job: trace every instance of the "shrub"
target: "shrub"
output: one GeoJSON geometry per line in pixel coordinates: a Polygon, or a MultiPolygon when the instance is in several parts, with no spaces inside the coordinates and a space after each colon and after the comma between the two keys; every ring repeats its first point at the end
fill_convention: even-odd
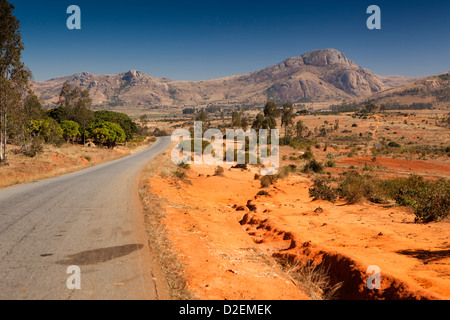
{"type": "Polygon", "coordinates": [[[310,160],[314,158],[314,154],[310,151],[306,151],[301,157],[301,158],[306,160],[310,160]]]}
{"type": "Polygon", "coordinates": [[[218,166],[217,168],[216,166],[215,173],[214,175],[217,176],[223,176],[224,174],[224,168],[220,166],[218,166]]]}
{"type": "Polygon", "coordinates": [[[295,172],[297,167],[294,165],[287,165],[289,166],[284,166],[280,168],[278,172],[277,177],[278,178],[282,179],[286,177],[291,173],[295,172]]]}
{"type": "Polygon", "coordinates": [[[335,167],[336,163],[335,161],[330,159],[330,160],[327,161],[325,165],[327,167],[335,167]]]}
{"type": "Polygon", "coordinates": [[[262,188],[266,188],[275,183],[278,178],[278,176],[276,175],[265,175],[267,176],[263,176],[260,180],[261,186],[262,188]]]}
{"type": "Polygon", "coordinates": [[[438,182],[434,183],[429,183],[422,189],[415,208],[414,209],[414,213],[416,217],[416,222],[420,222],[427,223],[433,221],[437,221],[441,219],[445,218],[449,215],[450,211],[450,181],[439,180],[438,182]]]}
{"type": "Polygon", "coordinates": [[[392,141],[388,143],[388,147],[399,148],[400,146],[401,145],[396,142],[392,141]]]}
{"type": "Polygon", "coordinates": [[[178,163],[178,167],[182,168],[183,169],[190,169],[190,165],[186,163],[182,162],[179,164],[178,163]]]}
{"type": "Polygon", "coordinates": [[[426,223],[439,220],[448,216],[450,209],[450,181],[446,180],[441,180],[434,182],[425,181],[421,176],[412,175],[407,178],[401,178],[386,180],[381,183],[389,197],[395,200],[397,204],[412,207],[416,218],[416,222],[421,222],[426,223]]]}
{"type": "Polygon", "coordinates": [[[376,203],[380,203],[385,201],[385,194],[380,186],[379,180],[378,179],[366,174],[361,176],[358,172],[352,171],[351,172],[347,172],[344,179],[340,184],[338,188],[340,196],[344,198],[349,204],[353,204],[358,203],[365,199],[376,203]]]}
{"type": "Polygon", "coordinates": [[[33,139],[32,143],[22,149],[21,150],[24,155],[32,158],[39,154],[43,153],[43,147],[42,143],[40,139],[33,139]]]}
{"type": "Polygon", "coordinates": [[[308,173],[310,172],[321,173],[324,171],[324,167],[323,164],[314,159],[312,159],[306,164],[305,165],[303,169],[303,172],[308,173]]]}
{"type": "Polygon", "coordinates": [[[175,177],[181,180],[184,180],[186,177],[187,176],[185,172],[181,170],[176,170],[178,171],[174,171],[173,174],[175,177]]]}
{"type": "Polygon", "coordinates": [[[327,184],[327,180],[323,178],[318,178],[313,180],[314,185],[309,188],[309,195],[315,199],[313,200],[324,200],[332,202],[336,201],[338,197],[338,192],[336,188],[331,187],[327,184]]]}

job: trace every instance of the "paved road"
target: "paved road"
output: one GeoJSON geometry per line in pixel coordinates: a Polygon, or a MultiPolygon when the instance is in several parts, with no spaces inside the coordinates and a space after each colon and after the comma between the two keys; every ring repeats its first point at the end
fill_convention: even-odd
{"type": "MultiPolygon", "coordinates": [[[[74,173],[37,182],[20,185],[0,190],[0,299],[149,299],[168,298],[165,284],[159,273],[159,269],[150,252],[145,231],[142,212],[140,211],[137,193],[137,175],[144,165],[170,145],[170,138],[166,137],[158,140],[152,147],[134,155],[74,173]],[[76,273],[67,274],[67,268],[73,265],[79,266],[81,289],[68,289],[67,280],[76,273]]],[[[69,282],[76,284],[75,280],[69,282]]]]}

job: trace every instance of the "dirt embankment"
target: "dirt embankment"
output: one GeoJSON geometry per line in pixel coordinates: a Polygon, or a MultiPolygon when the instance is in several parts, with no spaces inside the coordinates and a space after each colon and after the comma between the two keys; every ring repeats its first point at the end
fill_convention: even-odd
{"type": "Polygon", "coordinates": [[[406,208],[366,203],[356,205],[334,204],[324,201],[311,201],[307,192],[312,181],[302,176],[293,176],[280,180],[272,188],[260,189],[260,180],[254,180],[255,168],[250,170],[226,169],[223,176],[214,176],[214,166],[192,166],[191,170],[186,170],[187,179],[183,181],[174,178],[170,170],[146,179],[152,192],[163,199],[165,215],[162,219],[173,251],[181,263],[188,290],[196,297],[203,299],[314,299],[327,297],[326,293],[334,288],[333,298],[344,299],[448,299],[450,295],[450,235],[448,222],[424,224],[415,224],[412,212],[406,208]],[[366,282],[372,274],[367,271],[368,267],[376,265],[380,269],[381,289],[369,289],[366,282]],[[264,189],[268,194],[257,194],[264,189]]]}

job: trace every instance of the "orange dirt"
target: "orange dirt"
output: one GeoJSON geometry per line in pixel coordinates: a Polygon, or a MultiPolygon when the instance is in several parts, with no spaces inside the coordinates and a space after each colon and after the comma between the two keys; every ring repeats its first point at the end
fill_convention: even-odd
{"type": "Polygon", "coordinates": [[[214,176],[215,166],[193,166],[187,172],[191,184],[158,176],[151,179],[152,190],[166,201],[166,223],[169,237],[180,260],[184,265],[189,288],[199,299],[309,299],[305,290],[299,287],[277,261],[288,262],[294,266],[308,261],[315,265],[323,265],[328,268],[332,284],[344,281],[338,298],[350,299],[450,299],[450,235],[448,222],[415,224],[413,214],[407,208],[365,203],[357,205],[334,204],[324,201],[311,201],[307,191],[312,182],[306,177],[294,176],[278,181],[275,186],[264,190],[269,192],[268,196],[255,196],[261,190],[259,180],[254,180],[254,174],[258,172],[256,168],[246,171],[237,169],[225,170],[224,177],[214,176]],[[381,271],[381,289],[368,290],[366,283],[369,276],[366,269],[372,265],[378,266],[381,271]]]}
{"type": "Polygon", "coordinates": [[[388,171],[394,172],[398,175],[405,174],[419,174],[424,176],[437,177],[450,177],[450,166],[446,163],[441,163],[437,162],[413,160],[397,159],[376,157],[376,161],[372,161],[372,157],[366,157],[363,156],[359,157],[347,158],[336,162],[352,165],[364,166],[366,164],[372,166],[377,166],[379,165],[383,167],[388,171]]]}

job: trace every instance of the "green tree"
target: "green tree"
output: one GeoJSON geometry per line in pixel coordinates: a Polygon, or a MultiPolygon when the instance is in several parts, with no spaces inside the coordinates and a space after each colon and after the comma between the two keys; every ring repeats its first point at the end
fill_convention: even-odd
{"type": "Polygon", "coordinates": [[[303,132],[305,129],[306,128],[302,120],[298,120],[296,124],[296,132],[297,138],[298,138],[302,139],[303,137],[303,132]]]}
{"type": "Polygon", "coordinates": [[[31,73],[24,65],[21,61],[21,53],[24,47],[22,41],[20,31],[20,25],[19,21],[13,14],[14,6],[6,0],[0,0],[0,164],[7,162],[8,121],[8,117],[12,113],[13,109],[18,108],[22,102],[22,97],[28,83],[28,79],[31,77],[31,73]]]}
{"type": "MultiPolygon", "coordinates": [[[[124,131],[126,135],[126,141],[132,140],[134,136],[138,131],[136,123],[127,115],[122,113],[103,110],[105,111],[96,111],[94,114],[94,121],[99,122],[104,121],[119,124],[124,131]]],[[[146,121],[147,117],[143,120],[146,121]]]]}
{"type": "Polygon", "coordinates": [[[82,90],[78,87],[74,87],[65,82],[62,87],[58,103],[58,107],[63,109],[58,111],[61,116],[60,120],[69,120],[77,122],[80,126],[80,133],[83,138],[83,144],[85,144],[86,134],[86,130],[91,123],[93,122],[94,118],[94,113],[91,109],[92,104],[92,100],[87,90],[82,90]]]}
{"type": "Polygon", "coordinates": [[[269,130],[269,134],[271,129],[276,129],[277,125],[276,120],[274,117],[268,116],[270,117],[265,117],[264,121],[262,123],[262,129],[266,129],[269,130]]]}
{"type": "Polygon", "coordinates": [[[252,128],[258,131],[261,129],[265,118],[264,119],[264,114],[260,113],[256,116],[256,117],[252,124],[252,128]]]}
{"type": "Polygon", "coordinates": [[[58,107],[50,109],[47,113],[47,115],[55,120],[59,123],[67,119],[67,116],[65,108],[61,106],[58,107]]]}
{"type": "Polygon", "coordinates": [[[285,128],[285,132],[284,143],[287,144],[288,134],[288,130],[289,126],[293,125],[294,113],[293,109],[293,105],[289,103],[285,103],[282,108],[281,113],[281,126],[285,128]]]}
{"type": "Polygon", "coordinates": [[[22,145],[22,150],[26,150],[32,139],[32,137],[28,130],[32,120],[36,120],[43,119],[45,114],[41,103],[38,97],[34,93],[30,91],[22,101],[15,107],[9,109],[8,118],[8,128],[7,133],[9,141],[18,145],[22,145]]]}
{"type": "Polygon", "coordinates": [[[240,113],[238,111],[234,110],[232,113],[232,124],[233,128],[240,127],[241,127],[242,121],[240,113]]]}
{"type": "Polygon", "coordinates": [[[30,129],[29,129],[34,138],[42,138],[45,142],[50,143],[59,143],[63,135],[63,131],[59,125],[55,120],[51,118],[46,118],[48,119],[34,120],[31,121],[30,129]]]}
{"type": "Polygon", "coordinates": [[[204,123],[202,124],[205,125],[208,119],[208,113],[202,109],[198,115],[197,114],[196,121],[200,121],[204,123]]]}
{"type": "Polygon", "coordinates": [[[241,115],[241,126],[244,131],[248,131],[247,130],[249,126],[249,122],[247,116],[243,115],[242,117],[241,115]]]}
{"type": "Polygon", "coordinates": [[[80,129],[80,125],[76,122],[68,120],[63,120],[60,125],[63,132],[63,136],[66,142],[67,141],[72,140],[72,143],[81,135],[79,129],[80,129]]]}
{"type": "Polygon", "coordinates": [[[377,108],[377,106],[371,101],[367,102],[364,106],[364,108],[365,112],[370,113],[374,112],[377,108]]]}
{"type": "Polygon", "coordinates": [[[274,102],[270,101],[266,103],[266,104],[264,107],[264,116],[266,117],[270,117],[277,118],[279,115],[279,111],[277,106],[274,102]]]}
{"type": "Polygon", "coordinates": [[[104,121],[96,122],[90,125],[87,131],[89,137],[93,139],[96,143],[100,143],[106,145],[109,149],[113,149],[116,145],[116,143],[125,142],[126,140],[126,136],[125,132],[121,127],[121,126],[115,123],[104,121]]]}

